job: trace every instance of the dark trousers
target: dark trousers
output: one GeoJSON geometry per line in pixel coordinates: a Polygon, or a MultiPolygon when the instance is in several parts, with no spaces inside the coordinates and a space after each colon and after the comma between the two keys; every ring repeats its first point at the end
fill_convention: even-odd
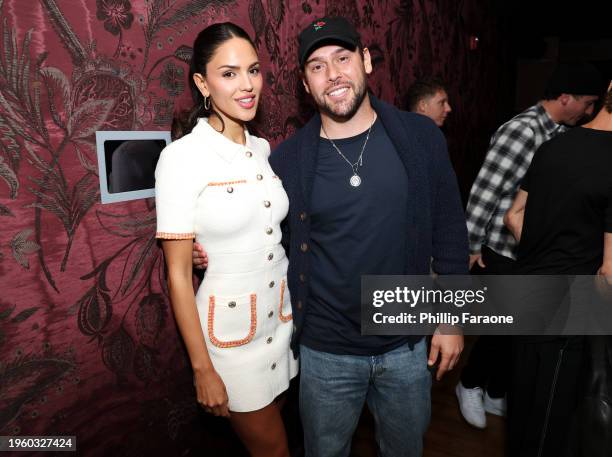
{"type": "Polygon", "coordinates": [[[572,337],[512,337],[512,372],[508,394],[508,455],[512,457],[563,457],[568,455],[568,447],[572,421],[578,401],[583,369],[584,351],[584,338],[580,336],[572,337]]]}
{"type": "MultiPolygon", "coordinates": [[[[479,337],[473,346],[466,364],[462,371],[461,380],[463,387],[470,388],[480,387],[487,390],[489,396],[493,398],[502,398],[506,394],[509,375],[511,339],[507,336],[499,336],[485,335],[479,337]]],[[[484,246],[481,254],[486,268],[482,268],[476,264],[472,269],[472,274],[487,275],[496,275],[511,274],[514,260],[498,254],[484,246]]]]}

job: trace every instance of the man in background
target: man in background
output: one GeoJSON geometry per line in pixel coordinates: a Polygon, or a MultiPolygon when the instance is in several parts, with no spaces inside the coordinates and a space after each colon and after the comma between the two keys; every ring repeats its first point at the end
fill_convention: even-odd
{"type": "MultiPolygon", "coordinates": [[[[520,183],[530,164],[535,151],[544,142],[567,130],[592,114],[594,106],[602,89],[601,77],[594,67],[587,64],[559,64],[549,81],[543,99],[505,123],[493,135],[484,162],[472,187],[466,210],[467,224],[470,243],[470,269],[476,265],[476,273],[498,275],[511,274],[516,256],[517,242],[504,224],[503,217],[510,207],[518,191],[520,183]]],[[[485,411],[499,415],[505,415],[505,395],[509,376],[510,340],[505,337],[486,336],[479,339],[474,346],[456,389],[461,411],[467,422],[478,428],[486,427],[485,411]]]]}
{"type": "Polygon", "coordinates": [[[407,105],[409,110],[426,116],[432,119],[438,127],[442,127],[448,115],[452,110],[448,99],[448,95],[442,82],[435,78],[427,78],[415,81],[408,89],[407,98],[407,105]]]}
{"type": "MultiPolygon", "coordinates": [[[[538,280],[538,304],[543,309],[548,305],[553,305],[544,317],[551,317],[557,313],[567,289],[558,282],[572,281],[573,287],[584,281],[592,283],[591,275],[612,276],[612,83],[604,100],[603,108],[592,121],[544,143],[535,154],[514,203],[506,215],[505,223],[519,242],[517,250],[516,275],[547,275],[554,287],[543,295],[542,280],[538,280]]],[[[566,455],[572,422],[569,418],[577,417],[577,407],[584,392],[583,375],[590,376],[594,385],[606,384],[598,374],[586,372],[584,364],[593,355],[591,345],[597,341],[581,335],[562,336],[560,335],[513,337],[512,377],[509,392],[509,455],[552,457],[566,455]]],[[[583,403],[582,415],[578,415],[578,453],[570,455],[609,456],[612,451],[612,420],[605,400],[589,391],[589,397],[583,403]]],[[[584,309],[579,301],[573,305],[596,322],[598,313],[609,314],[607,305],[602,309],[592,302],[584,309]]]]}

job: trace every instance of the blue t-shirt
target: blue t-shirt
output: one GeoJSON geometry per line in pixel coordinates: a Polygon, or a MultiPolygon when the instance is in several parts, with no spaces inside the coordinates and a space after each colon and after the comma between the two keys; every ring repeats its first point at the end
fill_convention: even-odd
{"type": "MultiPolygon", "coordinates": [[[[317,165],[311,201],[310,290],[301,343],[314,350],[338,354],[375,355],[390,351],[408,340],[403,336],[385,336],[361,335],[361,275],[391,275],[404,274],[405,270],[408,177],[399,156],[381,122],[376,119],[363,155],[363,165],[358,172],[362,180],[360,187],[351,187],[349,180],[353,174],[351,167],[333,147],[329,140],[320,138],[317,165]]],[[[352,164],[357,161],[368,132],[353,137],[333,141],[352,164]]]]}

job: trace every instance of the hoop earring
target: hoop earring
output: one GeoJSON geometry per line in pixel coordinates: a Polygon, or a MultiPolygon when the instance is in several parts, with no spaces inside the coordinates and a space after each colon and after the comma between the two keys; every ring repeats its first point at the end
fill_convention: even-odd
{"type": "Polygon", "coordinates": [[[204,103],[203,103],[205,111],[210,109],[210,97],[208,96],[204,96],[204,103]]]}

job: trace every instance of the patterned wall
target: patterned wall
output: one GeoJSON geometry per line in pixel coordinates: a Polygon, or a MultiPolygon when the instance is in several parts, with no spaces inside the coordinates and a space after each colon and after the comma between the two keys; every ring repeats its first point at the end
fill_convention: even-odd
{"type": "Polygon", "coordinates": [[[191,44],[198,31],[213,21],[231,20],[246,28],[255,38],[263,65],[266,84],[260,129],[274,145],[304,122],[307,111],[296,96],[300,84],[296,68],[297,34],[310,20],[325,14],[343,14],[359,26],[376,66],[370,81],[372,90],[383,99],[401,105],[406,88],[418,76],[436,73],[447,80],[455,112],[447,127],[454,162],[460,174],[469,160],[474,142],[488,136],[500,75],[495,17],[486,0],[461,1],[417,0],[0,0],[0,224],[0,435],[77,434],[79,449],[89,455],[190,455],[198,449],[214,450],[222,424],[207,417],[196,408],[188,363],[173,320],[164,285],[162,256],[154,238],[155,216],[153,199],[101,206],[99,196],[94,138],[95,130],[167,130],[174,110],[190,103],[186,79],[191,44]],[[479,33],[481,49],[468,52],[468,35],[479,33]]]}

